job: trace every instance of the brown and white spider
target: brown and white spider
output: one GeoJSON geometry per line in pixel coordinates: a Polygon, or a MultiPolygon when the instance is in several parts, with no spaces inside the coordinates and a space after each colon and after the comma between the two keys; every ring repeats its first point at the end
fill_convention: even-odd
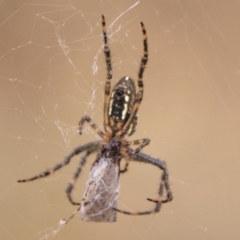
{"type": "Polygon", "coordinates": [[[79,123],[79,133],[82,134],[82,127],[86,121],[96,132],[100,136],[102,140],[88,143],[74,149],[70,154],[65,157],[64,161],[56,165],[52,168],[41,173],[29,179],[18,180],[18,182],[26,182],[35,180],[50,175],[64,166],[70,163],[72,157],[81,153],[85,152],[75,173],[66,190],[67,197],[73,205],[82,205],[82,219],[88,221],[107,221],[112,222],[116,220],[115,215],[116,211],[126,214],[133,215],[143,215],[155,213],[160,211],[161,204],[171,201],[173,199],[168,180],[169,174],[165,162],[142,153],[139,151],[151,142],[149,139],[143,139],[132,141],[126,140],[136,131],[137,119],[137,112],[143,97],[143,75],[148,59],[148,45],[146,31],[143,23],[141,21],[141,26],[143,37],[143,41],[144,53],[141,62],[138,74],[138,92],[136,93],[134,81],[128,76],[121,78],[111,92],[112,69],[111,56],[105,24],[105,17],[102,15],[102,26],[105,58],[107,69],[107,78],[104,90],[104,128],[105,132],[102,132],[89,116],[83,116],[79,123]],[[146,199],[156,204],[152,210],[137,212],[130,212],[117,209],[116,205],[118,194],[118,184],[119,174],[127,171],[129,160],[141,162],[149,163],[159,168],[163,171],[157,199],[155,200],[148,198],[146,199]],[[98,150],[97,157],[92,167],[85,194],[81,203],[73,201],[71,194],[73,189],[88,156],[98,150]],[[107,195],[98,194],[103,184],[96,184],[96,177],[100,176],[100,181],[106,181],[104,186],[110,183],[115,183],[107,193],[107,195]],[[95,212],[95,216],[89,218],[89,214],[86,210],[91,198],[96,199],[96,194],[101,195],[99,202],[104,205],[98,207],[94,202],[89,212],[95,212]],[[101,210],[105,207],[109,209],[114,213],[105,213],[105,216],[95,217],[97,211],[101,210]],[[121,159],[125,159],[126,163],[125,168],[121,171],[119,167],[121,159]],[[103,199],[109,197],[114,198],[111,205],[105,203],[110,199],[103,199]],[[130,146],[139,145],[137,148],[133,149],[130,146]],[[163,198],[164,190],[167,197],[163,198]],[[91,184],[95,183],[94,188],[91,184]]]}

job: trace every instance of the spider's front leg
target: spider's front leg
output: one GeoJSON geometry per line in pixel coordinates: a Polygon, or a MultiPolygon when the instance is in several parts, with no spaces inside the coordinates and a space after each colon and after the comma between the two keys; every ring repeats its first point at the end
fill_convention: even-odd
{"type": "Polygon", "coordinates": [[[71,180],[67,188],[66,189],[66,193],[69,200],[71,204],[75,205],[79,205],[81,204],[80,202],[76,202],[72,199],[72,195],[71,195],[75,185],[81,172],[81,171],[87,160],[87,157],[94,152],[95,152],[98,150],[93,148],[92,150],[86,151],[86,152],[81,158],[81,160],[78,167],[71,180]]]}
{"type": "MultiPolygon", "coordinates": [[[[163,172],[161,180],[162,180],[159,187],[158,198],[157,200],[147,198],[147,200],[156,203],[155,207],[151,210],[138,212],[131,212],[114,208],[113,209],[118,212],[129,215],[145,215],[152,214],[156,213],[160,211],[161,205],[162,203],[166,203],[172,201],[173,197],[170,188],[168,180],[168,176],[169,176],[167,168],[165,162],[158,159],[156,159],[143,153],[139,152],[130,156],[130,160],[147,163],[149,163],[160,168],[163,172]],[[167,197],[163,200],[164,188],[167,193],[167,197]]],[[[134,150],[130,149],[133,154],[134,150]]]]}
{"type": "Polygon", "coordinates": [[[165,162],[140,152],[142,148],[149,144],[151,140],[147,139],[142,139],[140,140],[136,140],[131,142],[127,142],[123,143],[122,147],[127,147],[127,149],[121,151],[125,151],[127,156],[130,156],[130,159],[133,160],[142,162],[149,163],[156,166],[161,169],[163,173],[161,177],[161,183],[159,189],[159,196],[157,200],[151,199],[152,198],[147,198],[147,200],[158,204],[165,203],[172,201],[173,198],[169,183],[169,175],[167,167],[165,162]],[[166,198],[162,200],[163,185],[167,194],[166,193],[166,198]],[[129,148],[129,146],[133,146],[134,145],[140,145],[138,148],[134,149],[129,148]]]}
{"type": "Polygon", "coordinates": [[[144,147],[150,143],[150,140],[148,139],[140,139],[142,140],[137,140],[129,142],[123,142],[121,152],[122,156],[120,157],[125,158],[126,162],[124,168],[121,170],[120,168],[120,173],[124,173],[128,171],[129,161],[131,158],[131,156],[137,153],[144,147]],[[129,147],[135,145],[141,145],[138,148],[134,149],[134,150],[129,147]]]}
{"type": "Polygon", "coordinates": [[[71,151],[65,158],[63,162],[59,163],[53,167],[45,171],[44,171],[37,175],[33,177],[27,179],[23,179],[16,181],[19,182],[27,182],[36,180],[40,178],[43,178],[54,173],[56,171],[69,164],[73,157],[76,155],[80,154],[80,153],[85,151],[92,152],[97,151],[99,148],[99,142],[97,141],[95,142],[87,143],[87,144],[80,146],[71,151]]]}
{"type": "Polygon", "coordinates": [[[172,190],[171,192],[169,181],[169,173],[165,162],[159,159],[154,158],[141,152],[136,154],[131,157],[131,160],[148,163],[158,167],[159,168],[163,171],[163,173],[161,179],[161,183],[159,189],[159,196],[157,200],[151,199],[152,198],[147,198],[147,200],[156,203],[166,203],[172,201],[173,199],[172,190]],[[161,190],[162,192],[162,183],[164,187],[166,192],[166,198],[164,199],[162,199],[161,190]]]}
{"type": "Polygon", "coordinates": [[[124,150],[124,147],[128,147],[127,148],[125,151],[125,153],[127,154],[122,157],[129,156],[130,156],[140,152],[144,147],[150,143],[150,139],[149,139],[145,138],[147,139],[142,139],[138,140],[130,141],[123,142],[122,146],[124,150]],[[138,148],[134,149],[129,148],[130,146],[134,146],[135,145],[141,145],[138,148]]]}

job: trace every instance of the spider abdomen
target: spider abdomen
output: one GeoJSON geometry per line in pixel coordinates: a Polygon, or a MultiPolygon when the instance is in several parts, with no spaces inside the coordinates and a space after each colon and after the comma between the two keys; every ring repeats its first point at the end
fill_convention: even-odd
{"type": "Polygon", "coordinates": [[[136,96],[135,86],[134,82],[130,77],[126,76],[119,80],[118,82],[113,89],[111,93],[111,95],[108,113],[110,119],[110,123],[111,127],[115,130],[115,132],[119,131],[129,118],[131,112],[134,104],[135,94],[136,96]]]}

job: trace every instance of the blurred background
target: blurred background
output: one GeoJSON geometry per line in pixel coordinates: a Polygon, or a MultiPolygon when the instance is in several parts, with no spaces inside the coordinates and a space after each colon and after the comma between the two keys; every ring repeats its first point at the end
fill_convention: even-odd
{"type": "MultiPolygon", "coordinates": [[[[119,1],[115,0],[107,1],[55,0],[48,1],[29,0],[15,1],[0,1],[0,103],[1,113],[0,136],[1,145],[0,190],[0,238],[6,240],[34,240],[93,239],[170,240],[176,239],[233,240],[240,239],[239,221],[240,217],[239,169],[240,163],[240,1],[187,1],[177,0],[119,1]],[[63,160],[64,156],[77,146],[98,139],[95,133],[85,124],[83,136],[77,134],[77,125],[83,114],[89,114],[102,129],[103,117],[103,89],[106,77],[106,67],[102,50],[101,15],[105,13],[113,64],[113,85],[122,77],[128,75],[137,81],[137,74],[141,57],[143,53],[142,34],[139,22],[144,21],[149,39],[149,61],[144,77],[144,98],[140,108],[137,131],[130,139],[151,138],[151,144],[143,149],[143,152],[166,161],[170,172],[170,182],[174,197],[173,202],[163,205],[160,213],[148,216],[129,216],[118,214],[116,223],[87,223],[82,221],[78,215],[65,226],[59,226],[60,220],[68,217],[77,209],[68,202],[65,192],[67,184],[78,165],[79,157],[75,157],[70,164],[50,177],[29,183],[19,184],[17,180],[33,176],[63,160]]],[[[132,162],[129,167],[129,171],[120,178],[121,187],[118,208],[131,211],[141,211],[150,209],[154,206],[146,198],[156,198],[161,172],[154,166],[132,162]]],[[[95,155],[89,158],[73,194],[75,200],[81,200],[88,174],[95,155]]]]}

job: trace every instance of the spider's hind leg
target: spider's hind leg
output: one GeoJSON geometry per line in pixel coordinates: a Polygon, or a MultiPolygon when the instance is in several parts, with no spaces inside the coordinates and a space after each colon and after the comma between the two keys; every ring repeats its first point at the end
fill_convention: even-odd
{"type": "Polygon", "coordinates": [[[102,15],[102,31],[103,35],[104,51],[105,59],[107,70],[107,78],[104,89],[104,127],[105,131],[107,131],[107,127],[109,124],[109,118],[108,113],[110,98],[111,87],[112,73],[112,69],[111,54],[110,49],[108,43],[108,37],[106,28],[106,24],[104,15],[102,15]]]}
{"type": "MultiPolygon", "coordinates": [[[[143,37],[143,46],[144,50],[143,55],[141,59],[140,67],[138,73],[138,92],[137,92],[133,107],[129,117],[128,120],[124,126],[121,131],[119,131],[117,135],[121,137],[122,136],[127,133],[129,126],[133,123],[131,122],[136,121],[136,117],[138,110],[139,107],[143,98],[144,88],[143,80],[143,76],[148,60],[148,46],[147,35],[145,27],[143,23],[141,21],[141,25],[143,37]]],[[[130,136],[132,134],[131,132],[130,136]]]]}

